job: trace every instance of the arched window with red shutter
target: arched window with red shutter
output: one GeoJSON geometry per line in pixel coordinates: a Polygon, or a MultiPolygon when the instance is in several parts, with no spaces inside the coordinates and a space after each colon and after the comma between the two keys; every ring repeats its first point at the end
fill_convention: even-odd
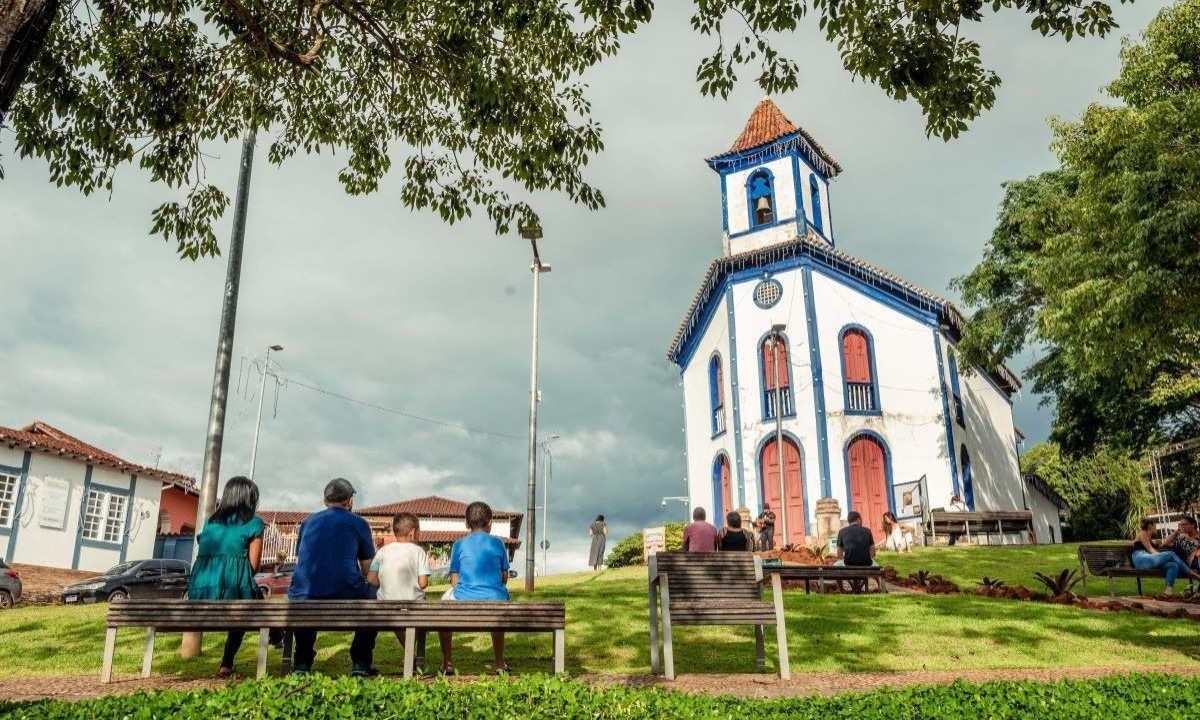
{"type": "Polygon", "coordinates": [[[710,392],[710,417],[712,428],[712,436],[715,437],[725,432],[726,428],[724,404],[724,395],[723,370],[720,354],[714,353],[710,360],[709,370],[710,392]]]}
{"type": "Polygon", "coordinates": [[[855,325],[848,325],[840,332],[840,346],[845,406],[846,414],[880,414],[878,383],[872,338],[870,334],[865,328],[855,325]]]}
{"type": "Polygon", "coordinates": [[[789,343],[786,335],[781,333],[777,336],[772,333],[764,337],[759,346],[760,376],[763,393],[763,420],[775,419],[777,405],[781,408],[783,417],[790,417],[795,415],[791,386],[791,366],[789,356],[789,343]]]}

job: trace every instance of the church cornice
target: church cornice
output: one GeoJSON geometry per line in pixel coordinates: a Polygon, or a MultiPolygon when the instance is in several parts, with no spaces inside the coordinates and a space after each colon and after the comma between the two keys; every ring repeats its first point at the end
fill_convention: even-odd
{"type": "Polygon", "coordinates": [[[705,159],[708,166],[719,173],[762,164],[772,159],[789,155],[794,151],[798,152],[827,179],[831,179],[842,172],[841,166],[804,129],[800,128],[791,134],[748,149],[728,152],[705,159]]]}

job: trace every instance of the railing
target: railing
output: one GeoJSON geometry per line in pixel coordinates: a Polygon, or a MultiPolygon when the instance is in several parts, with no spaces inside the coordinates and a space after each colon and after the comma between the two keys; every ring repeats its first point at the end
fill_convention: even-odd
{"type": "Polygon", "coordinates": [[[712,436],[715,437],[722,434],[726,431],[726,419],[724,405],[713,409],[712,420],[712,436]]]}
{"type": "Polygon", "coordinates": [[[296,561],[296,549],[297,535],[293,533],[284,534],[273,522],[264,529],[263,537],[262,556],[264,560],[273,562],[281,558],[286,562],[296,561]]]}
{"type": "MultiPolygon", "coordinates": [[[[794,404],[790,386],[782,388],[778,393],[780,401],[782,405],[782,417],[795,416],[794,404]]],[[[776,419],[776,404],[777,394],[775,389],[764,389],[765,409],[765,419],[776,419]]]]}
{"type": "Polygon", "coordinates": [[[853,382],[846,382],[847,396],[847,409],[851,411],[855,411],[862,412],[879,410],[876,406],[873,383],[853,382]]]}

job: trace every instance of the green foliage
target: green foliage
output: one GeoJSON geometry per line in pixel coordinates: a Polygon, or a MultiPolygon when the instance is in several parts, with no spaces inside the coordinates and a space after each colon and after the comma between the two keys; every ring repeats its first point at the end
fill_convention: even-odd
{"type": "MultiPolygon", "coordinates": [[[[621,540],[609,553],[605,561],[605,565],[610,568],[628,567],[643,564],[643,534],[639,531],[621,540]]],[[[680,523],[666,523],[665,541],[666,549],[670,551],[682,550],[682,534],[684,525],[680,523]]]]}
{"type": "Polygon", "coordinates": [[[1078,575],[1078,571],[1069,569],[1063,569],[1056,575],[1049,575],[1039,572],[1035,572],[1033,577],[1047,589],[1051,597],[1057,597],[1073,594],[1073,590],[1083,578],[1078,575]]]}
{"type": "Polygon", "coordinates": [[[1194,434],[1200,427],[1200,252],[1196,243],[1200,225],[1200,0],[1184,0],[1158,14],[1138,42],[1124,44],[1120,76],[1107,89],[1123,106],[1090,105],[1077,122],[1053,121],[1059,169],[1007,185],[996,228],[979,266],[956,282],[968,304],[977,308],[961,348],[970,363],[987,367],[1032,345],[1041,355],[1028,373],[1036,392],[1048,394],[1058,404],[1053,437],[1071,454],[1083,454],[1106,442],[1135,450],[1166,439],[1194,434]]]}
{"type": "Polygon", "coordinates": [[[287,720],[304,717],[351,718],[393,717],[486,718],[530,720],[572,718],[606,718],[610,720],[653,718],[686,718],[707,719],[753,717],[765,720],[823,720],[836,717],[869,720],[920,717],[929,720],[958,720],[965,717],[1011,718],[1024,717],[1102,717],[1108,720],[1142,720],[1146,717],[1171,717],[1200,702],[1200,678],[1138,674],[1086,681],[965,683],[960,681],[948,686],[920,686],[826,697],[771,699],[692,695],[653,688],[600,687],[574,681],[536,676],[466,683],[368,682],[315,676],[235,684],[216,691],[173,691],[119,695],[79,702],[53,701],[12,705],[4,708],[12,720],[46,720],[83,716],[97,720],[162,717],[186,720],[239,717],[287,720]]]}
{"type": "Polygon", "coordinates": [[[1021,455],[1021,470],[1039,475],[1066,500],[1071,509],[1069,523],[1075,540],[1105,540],[1133,535],[1139,520],[1151,510],[1152,500],[1142,465],[1117,449],[1105,446],[1078,458],[1066,457],[1055,443],[1039,443],[1021,455]]]}

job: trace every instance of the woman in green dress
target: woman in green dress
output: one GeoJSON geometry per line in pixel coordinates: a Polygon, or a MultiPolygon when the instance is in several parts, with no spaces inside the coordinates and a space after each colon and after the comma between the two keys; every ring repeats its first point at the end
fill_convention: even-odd
{"type": "MultiPolygon", "coordinates": [[[[259,494],[256,483],[239,475],[227,481],[219,504],[206,522],[198,539],[198,555],[189,580],[188,597],[192,600],[233,600],[258,598],[258,592],[254,577],[261,560],[264,522],[256,516],[259,494]]],[[[228,633],[218,674],[221,678],[233,675],[234,660],[245,633],[238,631],[228,633]]]]}

